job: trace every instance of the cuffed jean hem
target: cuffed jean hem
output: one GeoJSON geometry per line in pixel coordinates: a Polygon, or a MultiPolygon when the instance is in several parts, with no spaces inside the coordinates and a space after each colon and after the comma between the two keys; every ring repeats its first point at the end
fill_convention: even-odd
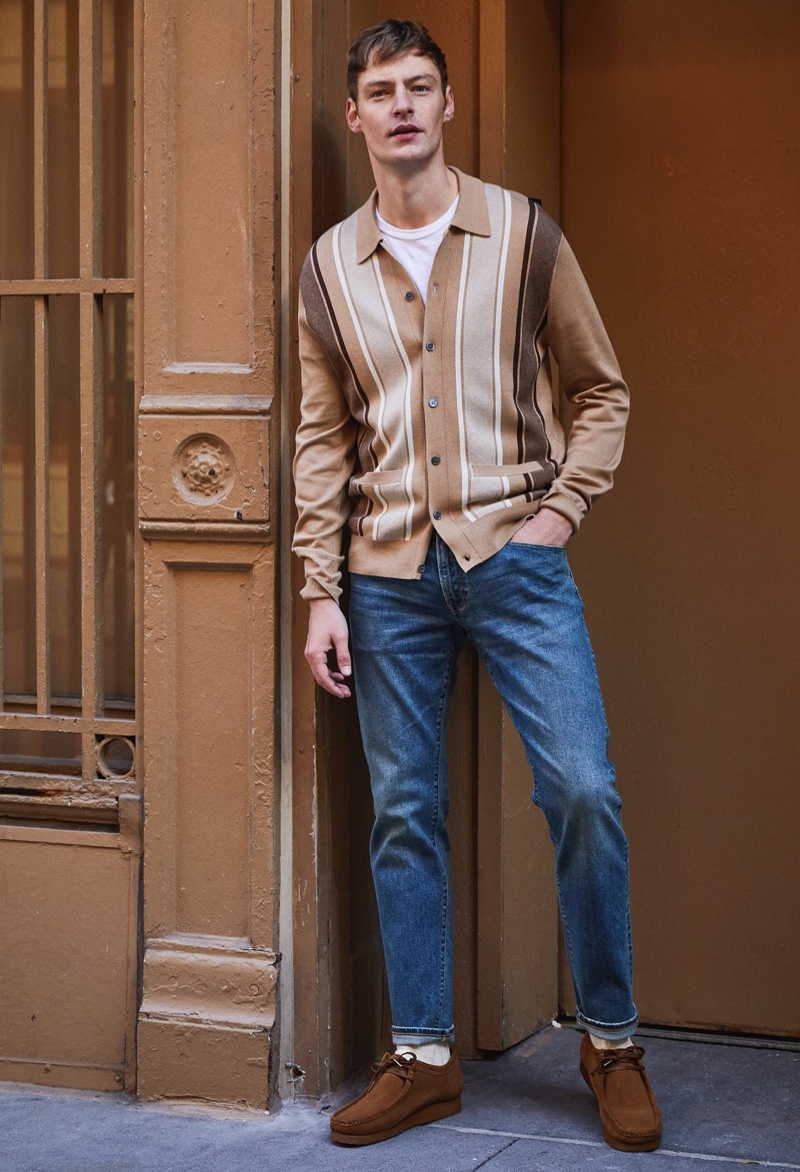
{"type": "Polygon", "coordinates": [[[449,1031],[445,1032],[431,1029],[409,1030],[402,1030],[392,1029],[392,1041],[395,1046],[402,1045],[420,1045],[437,1042],[450,1043],[454,1042],[454,1027],[450,1027],[449,1031]]]}
{"type": "Polygon", "coordinates": [[[638,1017],[634,1016],[629,1022],[618,1025],[607,1026],[588,1021],[578,1013],[577,1018],[578,1023],[594,1036],[610,1042],[623,1041],[632,1036],[635,1032],[638,1025],[638,1017]]]}

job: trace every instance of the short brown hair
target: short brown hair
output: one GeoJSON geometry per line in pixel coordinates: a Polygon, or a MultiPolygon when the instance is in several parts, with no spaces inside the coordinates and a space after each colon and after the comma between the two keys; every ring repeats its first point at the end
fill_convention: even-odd
{"type": "Polygon", "coordinates": [[[359,76],[372,64],[378,64],[408,53],[429,57],[436,66],[440,75],[443,93],[447,90],[448,78],[447,67],[444,53],[432,38],[424,25],[413,21],[390,19],[363,31],[349,49],[348,58],[347,81],[349,96],[356,102],[359,76]]]}

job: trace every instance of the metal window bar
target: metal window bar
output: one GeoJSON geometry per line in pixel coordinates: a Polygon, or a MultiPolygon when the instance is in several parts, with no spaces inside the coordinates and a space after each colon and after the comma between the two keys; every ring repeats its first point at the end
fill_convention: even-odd
{"type": "MultiPolygon", "coordinates": [[[[133,294],[133,277],[102,277],[102,131],[103,73],[102,0],[78,0],[79,226],[79,273],[72,277],[51,278],[48,274],[48,0],[36,0],[31,9],[24,6],[23,69],[32,70],[34,162],[33,176],[34,264],[33,278],[0,279],[0,294],[34,298],[34,425],[35,469],[33,489],[35,538],[25,569],[35,582],[36,712],[28,697],[11,696],[5,690],[2,589],[0,593],[0,728],[8,730],[70,731],[81,734],[83,782],[97,783],[97,747],[101,737],[134,737],[136,718],[124,714],[128,706],[114,704],[106,714],[103,681],[103,567],[102,563],[103,327],[103,294],[133,294]],[[54,707],[51,691],[50,654],[49,536],[50,532],[48,327],[48,297],[60,294],[75,294],[79,297],[81,592],[81,714],[71,713],[78,703],[59,699],[54,707]]],[[[10,783],[11,775],[0,777],[0,788],[10,783]]],[[[3,502],[0,490],[0,526],[3,521],[3,502]]],[[[0,582],[2,573],[2,550],[0,546],[0,582]]]]}
{"type": "MultiPolygon", "coordinates": [[[[5,706],[5,658],[4,637],[5,627],[4,604],[4,583],[5,579],[3,562],[4,558],[3,542],[0,538],[0,721],[2,723],[5,706]]],[[[2,534],[4,525],[3,478],[0,472],[0,535],[2,534]]],[[[0,453],[2,453],[3,438],[2,431],[2,414],[0,410],[0,453]]]]}
{"type": "MultiPolygon", "coordinates": [[[[0,539],[0,722],[2,722],[5,709],[5,641],[4,588],[5,580],[3,543],[0,539]]],[[[4,525],[3,477],[0,473],[0,534],[2,534],[4,525]]],[[[2,411],[0,411],[0,453],[2,453],[3,438],[2,429],[2,411]]]]}
{"type": "MultiPolygon", "coordinates": [[[[50,712],[50,616],[48,583],[50,510],[48,465],[49,439],[49,392],[47,335],[48,323],[46,298],[35,295],[34,403],[35,453],[35,599],[37,713],[44,715],[50,712]]],[[[34,210],[34,277],[45,277],[48,237],[47,181],[48,153],[48,10],[47,0],[34,8],[33,50],[34,210]]]]}
{"type": "MultiPolygon", "coordinates": [[[[82,694],[84,715],[101,716],[103,703],[102,672],[102,638],[103,606],[101,564],[101,497],[100,460],[102,449],[102,318],[100,305],[93,293],[81,292],[80,297],[80,420],[81,424],[82,694]]],[[[100,105],[102,98],[102,9],[100,0],[79,0],[79,174],[80,276],[88,280],[94,276],[100,255],[99,245],[102,190],[100,183],[100,105]]],[[[95,776],[93,731],[83,732],[83,757],[84,779],[89,780],[95,776]]]]}
{"type": "Polygon", "coordinates": [[[34,183],[34,274],[37,279],[45,276],[48,239],[48,211],[47,206],[48,172],[48,125],[47,114],[48,92],[48,0],[42,0],[34,6],[33,26],[34,183]]]}
{"type": "Polygon", "coordinates": [[[50,609],[48,576],[49,558],[50,508],[48,454],[49,450],[49,392],[47,335],[48,329],[48,307],[46,298],[37,295],[34,299],[35,312],[34,386],[35,396],[35,552],[36,574],[35,597],[37,713],[44,715],[50,713],[50,609]]]}

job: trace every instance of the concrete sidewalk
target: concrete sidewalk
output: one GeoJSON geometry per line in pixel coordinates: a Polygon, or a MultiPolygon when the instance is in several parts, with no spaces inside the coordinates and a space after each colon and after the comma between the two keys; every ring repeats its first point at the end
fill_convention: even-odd
{"type": "Polygon", "coordinates": [[[579,1035],[574,1029],[549,1028],[497,1058],[463,1064],[466,1084],[462,1114],[366,1149],[339,1148],[330,1143],[327,1118],[346,1094],[323,1106],[287,1105],[276,1116],[138,1103],[126,1096],[54,1091],[0,1083],[0,1171],[5,1172],[225,1172],[340,1170],[394,1167],[425,1172],[466,1172],[473,1169],[603,1172],[626,1169],[700,1172],[711,1163],[722,1171],[739,1165],[800,1169],[800,1047],[709,1042],[643,1034],[637,1037],[647,1050],[647,1064],[665,1119],[663,1149],[651,1154],[616,1153],[602,1142],[595,1103],[577,1072],[579,1035]]]}

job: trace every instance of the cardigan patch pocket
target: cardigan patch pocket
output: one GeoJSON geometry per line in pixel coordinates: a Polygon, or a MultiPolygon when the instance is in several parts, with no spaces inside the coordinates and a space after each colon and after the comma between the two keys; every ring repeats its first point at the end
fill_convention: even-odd
{"type": "Polygon", "coordinates": [[[356,503],[348,523],[351,531],[377,540],[392,541],[408,539],[410,532],[410,511],[413,506],[413,497],[404,484],[405,471],[401,468],[366,472],[352,478],[349,487],[349,495],[356,503]]]}
{"type": "Polygon", "coordinates": [[[521,464],[496,465],[480,464],[471,465],[473,477],[480,478],[509,478],[537,472],[542,470],[542,464],[535,460],[521,464]]]}
{"type": "Polygon", "coordinates": [[[349,495],[356,503],[349,523],[352,530],[377,539],[379,535],[384,540],[401,540],[407,536],[409,511],[412,506],[412,498],[404,483],[404,469],[390,469],[365,472],[352,478],[349,487],[349,495]]]}
{"type": "Polygon", "coordinates": [[[544,477],[541,463],[536,460],[520,464],[496,465],[473,464],[469,496],[471,508],[481,510],[487,508],[498,507],[500,501],[526,497],[529,501],[539,488],[544,492],[546,476],[544,477]],[[539,473],[539,486],[536,479],[539,473]]]}
{"type": "Polygon", "coordinates": [[[404,469],[389,469],[364,472],[353,477],[350,482],[350,495],[354,497],[361,495],[373,496],[369,490],[373,486],[380,486],[393,484],[402,485],[404,477],[404,469]]]}

